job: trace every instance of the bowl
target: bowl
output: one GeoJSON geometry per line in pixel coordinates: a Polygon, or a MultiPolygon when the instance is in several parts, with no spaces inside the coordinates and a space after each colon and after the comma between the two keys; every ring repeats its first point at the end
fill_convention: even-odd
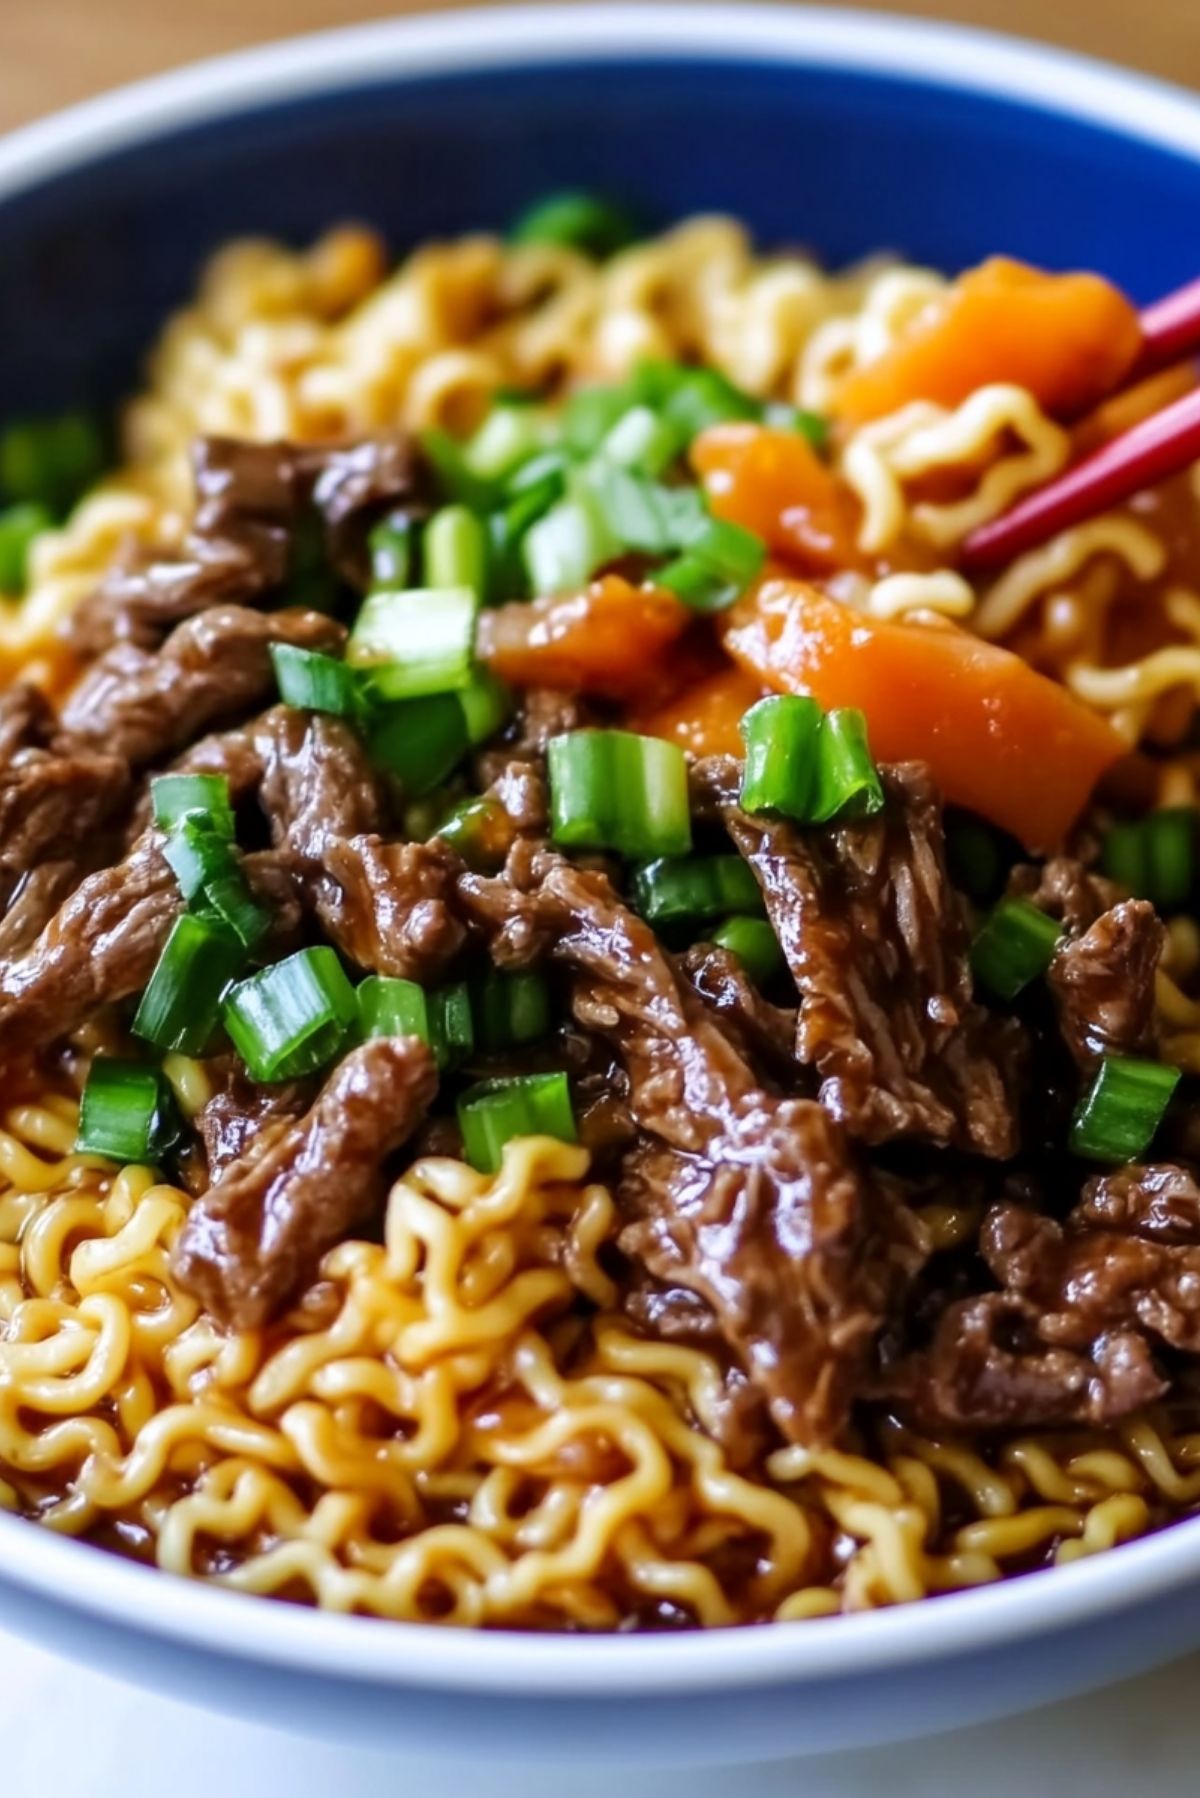
{"type": "MultiPolygon", "coordinates": [[[[808,241],[834,263],[884,244],[951,269],[999,249],[1054,267],[1095,266],[1145,300],[1195,275],[1193,240],[1180,224],[1200,209],[1200,100],[1079,59],[971,32],[827,10],[639,7],[491,11],[349,29],[207,63],[111,95],[19,132],[0,145],[0,319],[7,411],[112,397],[128,387],[159,320],[188,292],[200,259],[223,238],[259,230],[302,239],[347,214],[379,222],[397,245],[502,220],[545,189],[581,184],[634,198],[651,222],[701,208],[741,213],[765,240],[808,241]]],[[[701,1634],[595,1638],[459,1632],[308,1611],[176,1580],[0,1516],[0,1622],[105,1671],[288,1727],[460,1756],[736,1762],[890,1739],[995,1716],[1111,1681],[1200,1645],[1200,1520],[1059,1570],[907,1607],[826,1621],[701,1634]]]]}

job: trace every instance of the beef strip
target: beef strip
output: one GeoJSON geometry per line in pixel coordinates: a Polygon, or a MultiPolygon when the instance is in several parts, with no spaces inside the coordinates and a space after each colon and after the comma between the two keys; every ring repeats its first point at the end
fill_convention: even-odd
{"type": "Polygon", "coordinates": [[[294,1122],[308,1110],[314,1096],[312,1082],[298,1079],[264,1087],[249,1080],[238,1059],[227,1055],[209,1066],[211,1076],[216,1082],[216,1089],[196,1115],[194,1122],[203,1146],[207,1173],[206,1185],[215,1185],[230,1168],[254,1152],[267,1133],[294,1122]]]}
{"type": "Polygon", "coordinates": [[[222,1176],[192,1207],[172,1256],[175,1275],[217,1319],[239,1329],[259,1328],[278,1315],[316,1272],[321,1255],[381,1204],[385,1161],[414,1133],[435,1093],[438,1078],[429,1051],[417,1038],[378,1038],[354,1048],[331,1075],[311,1108],[300,1118],[277,1127],[222,1176]]]}
{"type": "Polygon", "coordinates": [[[466,935],[452,908],[454,882],[460,863],[440,842],[404,843],[387,841],[378,833],[383,801],[358,739],[338,720],[276,708],[256,732],[264,769],[261,797],[277,847],[289,855],[322,927],[341,951],[357,965],[385,975],[428,981],[437,977],[463,945],[466,935]]]}
{"type": "Polygon", "coordinates": [[[1072,937],[1084,932],[1123,897],[1121,889],[1074,857],[1057,856],[1042,864],[1020,864],[1011,871],[1007,888],[1010,895],[1028,900],[1064,926],[1072,937]]]}
{"type": "Polygon", "coordinates": [[[320,613],[292,611],[264,614],[233,605],[216,606],[177,627],[160,651],[150,653],[124,642],[107,651],[73,688],[62,710],[56,745],[65,752],[94,748],[123,756],[134,766],[144,766],[178,750],[209,728],[250,710],[274,689],[275,677],[269,649],[276,643],[320,650],[337,649],[344,639],[344,628],[320,613]]]}
{"type": "Polygon", "coordinates": [[[782,1079],[794,1081],[799,1071],[795,1049],[797,1025],[796,1011],[773,1004],[762,997],[748,977],[740,958],[714,943],[700,942],[684,953],[680,963],[681,970],[704,1005],[719,1016],[727,1035],[731,1037],[744,1059],[782,1079]]]}
{"type": "Polygon", "coordinates": [[[798,1058],[821,1076],[820,1101],[851,1133],[873,1144],[904,1136],[958,1146],[996,1158],[1010,1157],[1018,1146],[1017,1091],[1024,1046],[1021,1028],[1014,1020],[994,1018],[973,1001],[966,924],[946,873],[939,803],[926,771],[914,764],[881,769],[886,803],[881,815],[854,824],[810,830],[744,813],[739,806],[740,768],[731,758],[711,758],[694,766],[693,782],[703,802],[715,808],[760,884],[770,917],[800,995],[796,1043],[798,1058]]]}
{"type": "Polygon", "coordinates": [[[1157,1046],[1156,974],[1166,935],[1153,907],[1144,900],[1125,900],[1101,914],[1081,935],[1061,941],[1048,970],[1048,982],[1055,1002],[1061,1033],[1078,1065],[1086,1071],[1103,1055],[1153,1056],[1157,1046]]]}
{"type": "Polygon", "coordinates": [[[891,1385],[927,1428],[1026,1427],[1109,1423],[1164,1395],[1169,1385],[1153,1356],[1157,1347],[1200,1353],[1200,1190],[1191,1171],[1174,1165],[1128,1166],[1088,1182],[1079,1203],[1063,1224],[1010,1200],[991,1209],[979,1239],[982,1255],[1002,1289],[952,1305],[941,1316],[932,1345],[901,1369],[891,1385]]]}
{"type": "Polygon", "coordinates": [[[501,778],[513,763],[527,763],[541,771],[546,746],[552,737],[599,722],[595,709],[584,696],[548,688],[530,687],[520,692],[515,715],[501,736],[476,757],[476,772],[480,786],[488,787],[501,778]]]}
{"type": "Polygon", "coordinates": [[[383,508],[404,506],[416,515],[424,509],[417,497],[419,478],[408,439],[393,433],[334,448],[252,443],[215,437],[197,439],[192,452],[197,511],[181,553],[176,557],[154,556],[138,546],[124,556],[66,621],[63,632],[75,653],[90,659],[123,642],[149,652],[171,627],[216,605],[277,600],[288,576],[296,536],[310,516],[320,525],[327,555],[339,572],[359,586],[367,585],[366,532],[371,521],[383,508]]]}
{"type": "Polygon", "coordinates": [[[549,851],[521,843],[500,878],[464,873],[458,882],[460,902],[505,966],[546,953],[571,971],[571,1010],[584,1030],[616,1048],[629,1078],[631,1112],[646,1138],[625,1161],[618,1191],[627,1219],[620,1246],[657,1281],[693,1291],[711,1308],[724,1339],[769,1403],[776,1424],[793,1439],[822,1443],[836,1435],[845,1418],[879,1322],[924,1255],[922,1232],[856,1165],[836,1124],[814,1102],[766,1094],[724,1030],[675,972],[650,930],[619,902],[605,874],[572,865],[549,851]]]}

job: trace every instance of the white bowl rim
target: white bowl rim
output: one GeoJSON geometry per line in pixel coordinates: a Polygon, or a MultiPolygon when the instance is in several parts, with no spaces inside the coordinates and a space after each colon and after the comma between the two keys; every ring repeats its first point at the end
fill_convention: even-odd
{"type": "MultiPolygon", "coordinates": [[[[1200,1516],[1120,1549],[1055,1570],[906,1606],[823,1621],[682,1634],[593,1637],[447,1629],[298,1608],[176,1579],[0,1513],[0,1580],[48,1601],[183,1647],[322,1678],[459,1693],[566,1700],[682,1696],[832,1680],[992,1649],[1147,1604],[1200,1577],[1200,1516]]],[[[1200,100],[1165,83],[1067,52],[965,27],[830,8],[747,4],[508,7],[384,21],[303,36],[200,62],[101,96],[0,138],[0,203],[102,156],[240,112],[335,90],[467,71],[621,58],[799,64],[902,77],[1034,106],[1200,160],[1200,100]]]]}

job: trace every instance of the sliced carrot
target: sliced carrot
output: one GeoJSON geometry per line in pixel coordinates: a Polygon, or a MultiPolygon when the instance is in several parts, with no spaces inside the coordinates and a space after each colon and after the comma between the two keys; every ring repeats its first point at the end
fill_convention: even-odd
{"type": "Polygon", "coordinates": [[[1006,382],[1029,388],[1047,413],[1073,416],[1103,398],[1130,372],[1141,348],[1141,329],[1134,306],[1112,284],[1092,273],[1052,275],[999,256],[966,273],[921,311],[892,348],[843,379],[834,404],[839,416],[856,425],[892,413],[915,399],[956,406],[977,388],[993,382],[1006,382]]]}
{"type": "Polygon", "coordinates": [[[669,676],[668,654],[695,616],[669,593],[635,587],[618,575],[606,575],[577,594],[509,604],[482,612],[477,641],[478,654],[500,678],[516,686],[546,686],[620,700],[648,694],[669,676]]]}
{"type": "Polygon", "coordinates": [[[689,456],[704,485],[712,511],[721,518],[742,525],[762,537],[772,551],[786,557],[802,571],[816,574],[864,566],[856,541],[856,502],[800,434],[744,423],[731,423],[710,428],[694,442],[689,456]]]}
{"type": "Polygon", "coordinates": [[[826,707],[855,705],[865,712],[872,751],[883,761],[918,759],[927,763],[945,798],[971,809],[1019,838],[1029,849],[1043,852],[1057,847],[1085,805],[1100,774],[1123,753],[1123,742],[1105,721],[1014,654],[950,626],[901,624],[871,619],[799,582],[773,579],[750,591],[722,620],[725,648],[742,667],[777,690],[810,694],[826,707]]]}
{"type": "Polygon", "coordinates": [[[744,747],[737,727],[743,715],[766,691],[764,680],[729,665],[680,691],[670,702],[628,719],[628,727],[642,734],[668,738],[697,756],[717,754],[743,754],[744,747]]]}

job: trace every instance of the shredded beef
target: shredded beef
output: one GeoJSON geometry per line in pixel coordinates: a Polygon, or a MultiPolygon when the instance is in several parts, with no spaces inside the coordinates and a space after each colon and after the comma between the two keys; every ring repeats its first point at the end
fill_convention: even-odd
{"type": "Polygon", "coordinates": [[[943,1312],[931,1348],[913,1357],[892,1385],[928,1428],[1015,1427],[1108,1423],[1163,1395],[1168,1383],[1153,1354],[1161,1347],[1200,1353],[1200,1191],[1191,1172],[1175,1165],[1133,1166],[1088,1181],[1078,1205],[1063,1224],[1010,1200],[991,1209],[979,1238],[984,1260],[1003,1290],[962,1301],[943,1312]]]}
{"type": "Polygon", "coordinates": [[[56,745],[64,750],[104,749],[139,767],[177,751],[204,731],[247,711],[271,694],[276,680],[269,650],[274,643],[320,650],[336,650],[344,639],[344,628],[320,613],[294,611],[264,614],[233,605],[213,607],[176,628],[161,650],[151,653],[128,643],[118,644],[101,657],[70,693],[63,708],[56,745]]]}
{"type": "Polygon", "coordinates": [[[753,869],[800,997],[796,1043],[798,1058],[820,1074],[820,1102],[853,1134],[872,1144],[903,1136],[959,1146],[1002,1159],[1017,1147],[1017,1088],[1024,1046],[1017,1022],[993,1017],[973,1001],[965,920],[946,873],[939,803],[925,770],[915,765],[882,769],[886,803],[880,816],[849,825],[808,830],[744,813],[739,806],[740,769],[731,759],[715,758],[697,764],[692,774],[698,791],[717,809],[731,837],[753,869]]]}
{"type": "Polygon", "coordinates": [[[313,1095],[310,1081],[289,1081],[265,1087],[251,1082],[240,1065],[231,1055],[213,1068],[221,1083],[194,1119],[204,1150],[207,1175],[206,1186],[215,1184],[230,1168],[261,1146],[268,1131],[295,1121],[309,1108],[313,1095]]]}
{"type": "Polygon", "coordinates": [[[1074,857],[1057,856],[1040,865],[1022,864],[1012,869],[1007,889],[1012,896],[1028,900],[1064,926],[1071,936],[1079,935],[1122,898],[1121,889],[1074,857]]]}
{"type": "Polygon", "coordinates": [[[854,1161],[836,1124],[813,1101],[775,1098],[765,1093],[729,1038],[676,974],[649,929],[620,904],[604,874],[573,866],[557,855],[518,844],[503,878],[464,874],[458,883],[461,902],[505,963],[545,951],[572,971],[572,1012],[584,1030],[613,1044],[627,1070],[632,1114],[646,1138],[625,1161],[618,1190],[628,1221],[620,1245],[657,1280],[693,1291],[711,1307],[722,1335],[770,1406],[777,1425],[797,1441],[828,1441],[841,1427],[876,1330],[897,1292],[911,1276],[925,1251],[921,1231],[912,1218],[873,1186],[854,1161]]]}
{"type": "Polygon", "coordinates": [[[334,567],[360,587],[366,585],[369,571],[365,542],[369,522],[384,508],[404,506],[416,516],[424,509],[417,497],[418,475],[409,441],[393,434],[333,448],[251,443],[228,438],[200,438],[193,447],[193,472],[197,498],[196,516],[180,555],[164,556],[133,547],[69,617],[63,631],[74,652],[89,659],[122,642],[151,651],[171,627],[213,606],[277,601],[294,559],[297,534],[313,519],[334,567]]]}
{"type": "Polygon", "coordinates": [[[797,1022],[794,1010],[778,1006],[763,998],[750,980],[739,957],[713,943],[700,942],[683,955],[680,967],[700,1000],[721,1019],[722,1025],[745,1059],[785,1079],[794,1079],[798,1072],[795,1046],[797,1022]]]}
{"type": "Polygon", "coordinates": [[[277,1128],[225,1172],[193,1206],[173,1253],[174,1272],[216,1318],[240,1329],[260,1327],[279,1314],[315,1274],[322,1254],[379,1205],[383,1195],[385,1161],[415,1131],[436,1091],[437,1075],[428,1049],[416,1038],[379,1038],[353,1049],[334,1071],[307,1114],[277,1128]]]}
{"type": "Polygon", "coordinates": [[[1061,941],[1047,974],[1056,1007],[1061,1033],[1077,1063],[1086,1071],[1103,1055],[1152,1056],[1157,1046],[1156,974],[1166,934],[1151,904],[1141,900],[1127,900],[1102,913],[1081,935],[1061,941]]]}

